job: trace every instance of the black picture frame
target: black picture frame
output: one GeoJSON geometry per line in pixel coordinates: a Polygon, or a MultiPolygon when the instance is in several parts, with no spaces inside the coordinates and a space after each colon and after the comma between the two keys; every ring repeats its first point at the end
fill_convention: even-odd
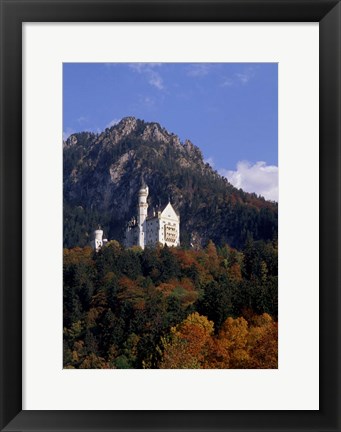
{"type": "Polygon", "coordinates": [[[0,156],[1,204],[0,306],[1,310],[0,357],[0,430],[7,431],[170,431],[340,431],[340,389],[341,310],[340,303],[340,144],[341,8],[339,0],[167,0],[160,1],[142,0],[43,0],[0,0],[1,26],[1,128],[1,152],[0,156]],[[320,74],[320,126],[319,130],[320,148],[320,332],[320,409],[316,411],[22,411],[22,22],[118,22],[139,21],[158,22],[319,22],[320,74]]]}

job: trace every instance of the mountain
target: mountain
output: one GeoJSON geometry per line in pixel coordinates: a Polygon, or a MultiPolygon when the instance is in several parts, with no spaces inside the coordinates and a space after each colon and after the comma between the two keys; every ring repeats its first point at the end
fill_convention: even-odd
{"type": "Polygon", "coordinates": [[[277,239],[277,222],[278,208],[277,204],[235,188],[208,164],[204,162],[200,149],[188,140],[181,142],[178,136],[169,132],[157,123],[148,123],[133,117],[126,117],[116,125],[98,134],[88,132],[76,133],[63,142],[64,221],[64,247],[84,246],[90,241],[93,230],[100,224],[108,238],[122,241],[126,224],[137,212],[137,193],[143,179],[149,186],[149,206],[154,207],[165,204],[169,198],[181,218],[181,245],[199,247],[205,245],[209,239],[219,245],[226,243],[235,248],[243,247],[247,238],[251,237],[255,240],[273,241],[277,239]]]}

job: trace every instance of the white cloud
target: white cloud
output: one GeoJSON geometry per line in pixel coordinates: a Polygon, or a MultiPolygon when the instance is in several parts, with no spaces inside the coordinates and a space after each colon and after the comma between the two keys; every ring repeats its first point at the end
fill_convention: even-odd
{"type": "Polygon", "coordinates": [[[165,88],[162,77],[161,76],[159,72],[154,69],[160,67],[161,67],[162,63],[131,63],[129,66],[132,70],[140,74],[144,74],[145,75],[147,79],[149,84],[153,86],[159,90],[163,90],[165,88]]]}
{"type": "Polygon", "coordinates": [[[253,165],[246,161],[239,161],[235,171],[220,168],[219,173],[227,178],[231,184],[238,188],[240,188],[247,192],[258,194],[269,200],[278,201],[278,167],[273,165],[267,165],[266,162],[259,161],[254,164],[253,165]]]}
{"type": "Polygon", "coordinates": [[[252,66],[245,68],[242,72],[234,74],[239,82],[244,85],[246,84],[255,77],[257,67],[256,66],[252,66]]]}
{"type": "Polygon", "coordinates": [[[202,77],[208,75],[211,69],[212,69],[212,65],[211,64],[203,63],[199,63],[197,64],[193,64],[189,66],[187,71],[187,75],[191,77],[202,77]]]}
{"type": "Polygon", "coordinates": [[[109,122],[106,126],[106,128],[110,128],[114,126],[119,123],[121,119],[119,118],[115,118],[109,122]]]}
{"type": "Polygon", "coordinates": [[[139,102],[138,106],[135,107],[137,108],[141,108],[142,104],[144,108],[149,109],[153,109],[155,106],[156,102],[154,98],[148,95],[143,95],[139,94],[138,97],[139,102]]]}
{"type": "Polygon", "coordinates": [[[164,89],[164,86],[163,81],[161,77],[158,73],[154,71],[150,71],[149,76],[149,84],[150,84],[160,90],[164,89]]]}
{"type": "Polygon", "coordinates": [[[87,117],[83,116],[79,116],[81,117],[77,118],[77,122],[81,124],[82,124],[88,121],[87,117]]]}
{"type": "Polygon", "coordinates": [[[239,84],[244,85],[248,84],[255,76],[256,74],[256,67],[250,67],[246,68],[242,71],[234,74],[233,77],[229,76],[223,78],[223,81],[221,85],[223,87],[230,87],[235,86],[239,84]]]}
{"type": "Polygon", "coordinates": [[[129,66],[132,69],[140,73],[142,73],[146,70],[150,70],[162,66],[162,63],[130,63],[129,66]]]}
{"type": "Polygon", "coordinates": [[[250,80],[252,77],[253,76],[249,73],[237,73],[236,76],[239,81],[243,84],[247,84],[250,80]]]}
{"type": "Polygon", "coordinates": [[[116,67],[116,65],[119,63],[113,63],[105,62],[107,63],[103,63],[104,67],[108,69],[116,67]]]}
{"type": "Polygon", "coordinates": [[[234,85],[235,84],[233,80],[233,79],[226,77],[221,85],[223,87],[230,87],[234,85]]]}

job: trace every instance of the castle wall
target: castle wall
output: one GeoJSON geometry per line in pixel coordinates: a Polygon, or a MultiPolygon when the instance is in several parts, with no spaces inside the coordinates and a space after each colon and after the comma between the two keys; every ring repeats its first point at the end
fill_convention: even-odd
{"type": "Polygon", "coordinates": [[[146,236],[146,245],[153,245],[157,244],[160,240],[159,239],[159,228],[160,222],[158,217],[154,217],[154,218],[147,220],[146,229],[147,229],[146,236]]]}
{"type": "Polygon", "coordinates": [[[159,233],[159,237],[162,244],[167,244],[167,246],[180,246],[180,227],[179,218],[175,211],[169,202],[163,211],[161,215],[161,221],[159,233]]]}
{"type": "Polygon", "coordinates": [[[159,241],[162,245],[167,244],[167,246],[175,246],[175,247],[180,245],[179,232],[179,222],[175,219],[173,219],[161,217],[160,222],[158,237],[159,237],[159,241]]]}
{"type": "Polygon", "coordinates": [[[139,240],[138,226],[134,226],[127,230],[126,233],[125,241],[124,243],[125,247],[131,247],[137,245],[139,240]]]}

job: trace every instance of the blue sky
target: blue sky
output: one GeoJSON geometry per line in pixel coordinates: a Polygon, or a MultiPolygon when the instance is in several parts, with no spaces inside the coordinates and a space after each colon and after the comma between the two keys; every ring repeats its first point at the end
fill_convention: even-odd
{"type": "Polygon", "coordinates": [[[103,63],[66,63],[63,67],[63,133],[64,139],[73,132],[85,131],[99,132],[127,116],[132,116],[148,121],[158,122],[168,130],[178,135],[181,140],[189,139],[201,149],[205,159],[220,173],[225,176],[236,186],[277,201],[278,129],[278,77],[277,63],[103,63]]]}

